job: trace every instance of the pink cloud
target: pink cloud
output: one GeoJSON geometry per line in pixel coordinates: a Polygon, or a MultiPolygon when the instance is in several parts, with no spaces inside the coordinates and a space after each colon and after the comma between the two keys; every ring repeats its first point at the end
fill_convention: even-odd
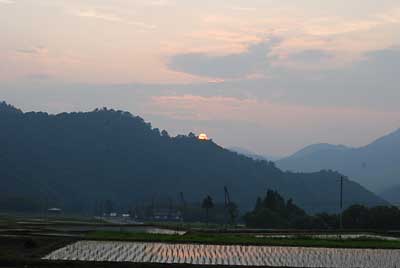
{"type": "Polygon", "coordinates": [[[152,97],[150,104],[155,113],[170,116],[179,119],[206,120],[225,120],[246,121],[261,125],[272,125],[276,127],[285,128],[289,126],[291,128],[296,127],[313,126],[316,124],[324,124],[338,121],[350,123],[365,120],[379,120],[391,118],[394,119],[400,115],[398,112],[388,112],[358,108],[332,107],[314,107],[301,105],[277,103],[271,102],[267,100],[243,99],[215,96],[209,97],[190,95],[183,95],[179,96],[158,96],[152,97]],[[176,111],[179,111],[178,116],[176,111]]]}

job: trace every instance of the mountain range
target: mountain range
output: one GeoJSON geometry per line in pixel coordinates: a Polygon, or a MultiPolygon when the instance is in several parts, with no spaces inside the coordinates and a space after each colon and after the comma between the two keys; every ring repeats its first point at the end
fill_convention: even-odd
{"type": "MultiPolygon", "coordinates": [[[[311,145],[293,154],[276,162],[277,167],[286,170],[302,172],[313,172],[324,169],[335,170],[347,175],[353,180],[361,184],[374,192],[379,193],[390,201],[394,201],[392,197],[389,198],[386,193],[396,191],[394,185],[399,185],[400,173],[400,129],[380,138],[365,146],[357,148],[348,147],[341,145],[319,144],[311,145]]],[[[400,188],[396,192],[400,195],[400,188]]]]}
{"type": "MultiPolygon", "coordinates": [[[[92,210],[96,203],[103,200],[112,200],[121,207],[126,207],[147,202],[158,198],[175,197],[182,191],[188,201],[199,202],[209,193],[217,202],[222,202],[224,197],[223,188],[227,186],[234,201],[239,204],[241,211],[247,211],[253,208],[256,197],[265,195],[267,189],[277,190],[286,198],[291,198],[308,212],[337,211],[339,202],[339,178],[343,175],[332,171],[321,171],[309,173],[284,172],[277,168],[273,162],[262,160],[255,160],[223,148],[211,140],[200,140],[192,133],[171,137],[165,130],[161,131],[139,117],[126,112],[103,108],[88,112],[80,112],[53,114],[42,112],[24,112],[3,102],[0,106],[0,210],[31,211],[37,210],[44,206],[60,207],[67,211],[82,212],[92,210]]],[[[388,203],[356,182],[346,179],[346,189],[344,201],[346,206],[357,203],[371,206],[388,203]]]]}

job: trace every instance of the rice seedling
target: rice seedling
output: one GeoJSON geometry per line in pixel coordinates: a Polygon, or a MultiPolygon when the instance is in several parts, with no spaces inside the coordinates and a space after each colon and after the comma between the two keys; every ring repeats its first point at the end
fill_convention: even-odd
{"type": "Polygon", "coordinates": [[[347,268],[352,267],[379,268],[392,268],[400,262],[400,250],[376,249],[352,249],[330,248],[254,246],[232,245],[212,245],[178,244],[139,242],[88,241],[80,241],[55,251],[48,255],[43,259],[52,260],[110,261],[115,262],[162,263],[177,263],[215,265],[268,266],[311,267],[330,267],[347,268]]]}

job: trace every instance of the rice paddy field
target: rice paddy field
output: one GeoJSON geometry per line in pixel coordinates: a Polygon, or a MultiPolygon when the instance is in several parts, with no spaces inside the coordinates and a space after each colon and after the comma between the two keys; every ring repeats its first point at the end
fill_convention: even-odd
{"type": "Polygon", "coordinates": [[[219,228],[180,228],[176,225],[132,225],[128,224],[122,225],[87,221],[83,219],[53,219],[44,220],[33,218],[0,219],[0,267],[65,268],[86,267],[90,268],[107,267],[153,268],[202,267],[316,267],[342,268],[359,267],[400,268],[400,235],[393,231],[356,231],[336,232],[308,230],[258,230],[239,228],[230,230],[219,228]]]}
{"type": "Polygon", "coordinates": [[[353,267],[378,268],[389,268],[400,267],[400,250],[378,249],[354,249],[332,248],[288,247],[266,246],[220,245],[182,244],[178,244],[139,242],[86,241],[79,241],[56,250],[43,258],[47,260],[62,260],[124,262],[147,263],[214,265],[293,267],[327,267],[348,268],[353,267]]]}

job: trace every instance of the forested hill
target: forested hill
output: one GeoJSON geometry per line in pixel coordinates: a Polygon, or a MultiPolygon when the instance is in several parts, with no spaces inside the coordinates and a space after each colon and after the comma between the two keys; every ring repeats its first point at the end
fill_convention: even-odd
{"type": "MultiPolygon", "coordinates": [[[[282,173],[272,162],[254,160],[222,148],[212,141],[200,141],[192,134],[185,136],[170,137],[167,132],[153,128],[141,118],[133,116],[127,112],[104,109],[96,110],[92,112],[64,113],[53,115],[41,112],[31,112],[25,113],[6,104],[0,103],[0,210],[17,209],[21,210],[40,209],[45,199],[48,206],[59,206],[67,210],[80,211],[92,211],[95,202],[110,199],[122,207],[149,201],[153,198],[164,197],[176,198],[178,192],[183,192],[188,201],[199,201],[207,194],[212,195],[216,201],[223,199],[223,185],[227,186],[231,192],[232,199],[238,203],[243,211],[252,208],[255,198],[264,194],[268,188],[277,190],[287,198],[293,198],[296,203],[309,211],[336,210],[338,203],[338,179],[340,174],[326,171],[309,174],[282,173]]],[[[370,205],[384,204],[382,200],[356,183],[346,180],[345,204],[359,203],[370,205]]]]}

